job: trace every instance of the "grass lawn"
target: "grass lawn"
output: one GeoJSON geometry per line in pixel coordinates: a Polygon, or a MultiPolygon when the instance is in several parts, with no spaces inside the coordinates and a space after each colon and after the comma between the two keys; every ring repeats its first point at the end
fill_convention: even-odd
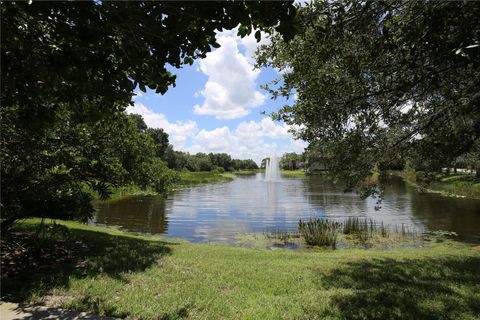
{"type": "MultiPolygon", "coordinates": [[[[424,247],[383,250],[350,249],[301,252],[282,250],[268,251],[218,245],[166,241],[153,237],[142,237],[112,229],[85,226],[71,222],[60,222],[69,228],[69,234],[45,240],[42,245],[54,250],[59,242],[72,247],[69,254],[71,258],[62,262],[38,259],[35,265],[22,265],[25,269],[2,279],[2,300],[37,302],[45,300],[62,307],[105,315],[135,319],[400,319],[478,319],[480,315],[480,248],[448,241],[428,244],[424,247]]],[[[39,220],[28,220],[21,229],[31,230],[39,220]]],[[[6,267],[2,266],[2,277],[6,267]]]]}

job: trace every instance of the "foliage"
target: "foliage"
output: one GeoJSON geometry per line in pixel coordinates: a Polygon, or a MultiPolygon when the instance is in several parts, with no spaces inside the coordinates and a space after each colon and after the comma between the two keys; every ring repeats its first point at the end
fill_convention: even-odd
{"type": "Polygon", "coordinates": [[[93,196],[85,188],[86,184],[103,199],[108,198],[111,186],[135,184],[144,188],[150,187],[160,192],[168,191],[174,181],[174,175],[159,158],[155,158],[155,145],[149,135],[138,130],[137,119],[122,113],[110,116],[93,124],[86,124],[80,121],[76,122],[71,112],[66,109],[57,115],[63,118],[63,123],[56,122],[33,140],[25,132],[19,131],[15,127],[16,113],[4,113],[2,127],[3,131],[2,150],[6,160],[2,166],[2,225],[7,227],[15,220],[29,216],[39,216],[55,218],[87,220],[93,211],[90,202],[93,196]]]}
{"type": "Polygon", "coordinates": [[[251,159],[239,160],[241,159],[233,159],[232,162],[232,168],[235,170],[254,170],[259,169],[259,168],[256,162],[251,159]]]}
{"type": "MultiPolygon", "coordinates": [[[[295,8],[291,1],[270,3],[246,2],[210,3],[206,5],[190,2],[158,2],[142,1],[117,3],[105,1],[60,2],[50,3],[35,2],[6,2],[1,6],[2,54],[2,106],[21,106],[23,121],[32,121],[37,125],[48,125],[60,104],[66,104],[81,116],[91,119],[125,108],[131,101],[133,91],[137,86],[144,92],[147,87],[159,93],[165,93],[170,85],[174,84],[175,76],[166,69],[167,65],[178,68],[185,64],[192,64],[195,59],[205,57],[208,52],[219,46],[215,38],[215,31],[224,29],[232,29],[240,25],[238,33],[242,37],[252,32],[254,28],[267,31],[273,28],[290,39],[294,30],[291,22],[295,15],[295,8]]],[[[259,41],[260,32],[255,34],[259,41]]]]}
{"type": "Polygon", "coordinates": [[[155,152],[157,157],[162,158],[164,155],[166,151],[169,146],[168,134],[162,129],[160,128],[148,128],[147,130],[146,128],[146,133],[151,137],[155,144],[155,152]]]}
{"type": "Polygon", "coordinates": [[[116,317],[141,319],[180,318],[180,313],[190,318],[227,319],[436,319],[442,318],[461,319],[475,319],[479,313],[480,248],[451,242],[433,243],[425,248],[410,248],[387,250],[346,249],[333,251],[305,252],[290,250],[262,250],[239,248],[218,245],[164,242],[154,237],[138,236],[112,229],[88,227],[73,223],[60,222],[69,226],[70,234],[67,244],[87,244],[86,250],[74,255],[70,263],[56,264],[53,260],[39,267],[27,265],[23,273],[2,280],[2,302],[6,297],[21,302],[38,302],[43,300],[58,301],[60,307],[116,317]]]}
{"type": "Polygon", "coordinates": [[[87,220],[91,213],[91,196],[84,188],[86,184],[104,198],[109,196],[109,187],[132,183],[164,192],[169,189],[176,176],[157,158],[164,157],[169,164],[173,151],[168,148],[168,136],[160,129],[149,129],[139,115],[128,118],[123,112],[130,103],[136,87],[145,92],[147,87],[163,95],[169,86],[175,84],[175,76],[167,69],[167,65],[177,68],[203,57],[214,48],[219,47],[214,35],[217,30],[238,28],[238,34],[243,37],[258,28],[255,37],[260,40],[260,30],[278,32],[290,39],[294,30],[291,23],[296,11],[292,2],[237,2],[200,4],[192,2],[119,2],[97,1],[61,2],[6,2],[1,4],[1,113],[2,133],[0,143],[2,155],[1,222],[3,230],[16,220],[31,215],[87,220]]]}
{"type": "MultiPolygon", "coordinates": [[[[354,188],[377,167],[386,168],[409,161],[414,168],[425,171],[437,171],[450,164],[459,156],[472,152],[480,136],[479,87],[480,79],[480,25],[478,21],[480,6],[479,2],[405,1],[316,1],[299,9],[297,16],[299,32],[292,41],[286,42],[274,36],[270,45],[262,47],[258,60],[258,66],[271,66],[282,70],[279,79],[266,86],[275,97],[295,94],[297,98],[293,104],[285,106],[273,116],[297,127],[297,135],[310,143],[310,149],[316,149],[320,155],[329,159],[329,168],[347,182],[348,188],[354,188]]],[[[474,154],[478,160],[478,148],[474,154]]]]}
{"type": "Polygon", "coordinates": [[[177,151],[173,151],[173,146],[169,146],[162,158],[167,162],[168,167],[179,171],[186,169],[189,171],[196,172],[200,171],[205,172],[215,170],[231,171],[235,170],[252,169],[257,169],[258,167],[254,161],[250,159],[243,160],[239,159],[232,159],[231,156],[225,153],[211,153],[207,154],[203,153],[191,154],[187,152],[177,151]]]}
{"type": "Polygon", "coordinates": [[[312,218],[307,221],[300,220],[298,226],[299,231],[301,235],[305,241],[308,245],[317,246],[323,246],[330,247],[334,249],[336,247],[338,230],[341,226],[341,224],[337,222],[330,221],[327,219],[312,218]]]}
{"type": "Polygon", "coordinates": [[[279,164],[281,169],[286,170],[296,170],[305,169],[305,154],[287,153],[285,153],[280,159],[279,164]]]}

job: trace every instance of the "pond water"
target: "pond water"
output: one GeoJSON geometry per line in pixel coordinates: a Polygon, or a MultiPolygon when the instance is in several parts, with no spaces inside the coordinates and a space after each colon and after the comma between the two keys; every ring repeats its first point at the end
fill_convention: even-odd
{"type": "Polygon", "coordinates": [[[274,229],[289,231],[296,230],[299,219],[307,219],[311,217],[321,217],[340,221],[351,216],[370,218],[391,226],[403,224],[416,231],[443,230],[456,232],[461,240],[480,243],[480,200],[445,197],[437,194],[419,194],[398,178],[389,179],[380,210],[376,210],[377,199],[371,198],[362,199],[355,193],[344,193],[341,184],[336,185],[321,176],[309,176],[297,178],[283,178],[279,181],[266,182],[262,173],[249,176],[241,176],[230,182],[196,186],[177,191],[165,198],[153,196],[137,196],[106,202],[97,202],[95,215],[90,224],[116,226],[130,231],[157,234],[188,239],[194,242],[213,242],[232,243],[238,233],[263,232],[274,229]]]}

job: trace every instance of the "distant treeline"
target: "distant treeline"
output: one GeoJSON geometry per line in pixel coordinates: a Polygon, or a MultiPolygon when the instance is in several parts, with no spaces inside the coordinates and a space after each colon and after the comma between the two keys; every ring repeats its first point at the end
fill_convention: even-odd
{"type": "Polygon", "coordinates": [[[256,162],[251,159],[242,160],[240,159],[232,159],[231,156],[225,153],[201,153],[191,154],[187,152],[173,150],[173,145],[169,144],[168,134],[161,129],[156,129],[148,128],[143,119],[140,115],[134,114],[130,117],[134,118],[137,123],[137,128],[141,131],[147,133],[155,143],[157,156],[167,164],[168,168],[173,169],[178,171],[185,170],[197,172],[202,171],[215,171],[219,172],[239,170],[247,170],[258,169],[256,162]]]}

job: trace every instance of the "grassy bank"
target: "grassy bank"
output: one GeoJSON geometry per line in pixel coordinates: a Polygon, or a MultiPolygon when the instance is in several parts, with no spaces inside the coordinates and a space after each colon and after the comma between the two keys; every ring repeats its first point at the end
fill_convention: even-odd
{"type": "MultiPolygon", "coordinates": [[[[179,181],[174,185],[174,189],[182,188],[186,186],[190,186],[200,184],[212,183],[227,182],[234,179],[236,175],[229,173],[221,173],[210,171],[212,172],[179,172],[179,181]]],[[[145,195],[158,195],[158,193],[151,189],[144,190],[136,185],[126,185],[120,187],[112,188],[109,200],[114,200],[130,196],[145,195]]],[[[92,195],[95,200],[100,200],[99,194],[84,186],[92,195]]]]}
{"type": "MultiPolygon", "coordinates": [[[[166,242],[154,237],[141,237],[111,229],[89,227],[69,222],[63,224],[69,227],[69,235],[49,240],[43,244],[54,249],[60,240],[73,247],[70,259],[61,263],[57,261],[39,260],[37,265],[2,280],[2,296],[7,299],[21,301],[46,301],[67,308],[135,319],[343,319],[436,319],[440,318],[473,319],[480,316],[480,248],[447,241],[429,244],[422,248],[379,250],[350,249],[313,252],[299,252],[284,250],[267,251],[217,245],[166,242]]],[[[29,221],[23,228],[32,228],[29,221]]]]}
{"type": "Polygon", "coordinates": [[[262,169],[251,169],[247,170],[240,170],[232,172],[233,174],[238,175],[255,175],[253,174],[264,172],[264,170],[262,169]]]}
{"type": "Polygon", "coordinates": [[[235,177],[235,175],[231,173],[220,173],[212,171],[210,172],[179,172],[180,178],[178,185],[181,186],[188,186],[192,185],[210,183],[227,182],[233,180],[235,177]]]}
{"type": "Polygon", "coordinates": [[[281,170],[281,175],[287,177],[292,177],[303,176],[305,175],[305,171],[301,170],[281,170]]]}
{"type": "Polygon", "coordinates": [[[450,175],[441,174],[437,175],[434,181],[427,185],[422,184],[421,179],[419,179],[419,173],[412,170],[406,170],[404,171],[394,172],[394,174],[401,176],[406,182],[415,187],[420,189],[425,192],[440,193],[446,196],[463,197],[478,199],[480,199],[480,181],[476,180],[474,174],[448,174],[450,175]]]}
{"type": "Polygon", "coordinates": [[[451,175],[441,178],[437,181],[433,182],[429,189],[441,192],[446,195],[459,196],[470,198],[480,199],[480,181],[476,180],[473,175],[459,174],[461,175],[451,175]]]}

